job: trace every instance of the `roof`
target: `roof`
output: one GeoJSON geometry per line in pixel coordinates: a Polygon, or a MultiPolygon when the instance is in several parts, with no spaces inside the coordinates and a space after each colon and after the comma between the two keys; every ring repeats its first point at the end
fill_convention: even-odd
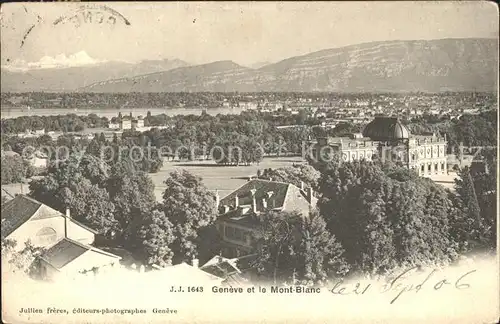
{"type": "Polygon", "coordinates": [[[238,196],[239,205],[252,205],[252,193],[251,191],[255,189],[255,199],[257,200],[257,204],[262,204],[262,199],[264,198],[268,200],[268,207],[278,208],[283,206],[288,189],[291,184],[281,182],[259,179],[255,179],[248,182],[219,201],[221,206],[226,205],[235,208],[235,197],[238,196]]]}
{"type": "Polygon", "coordinates": [[[312,205],[308,200],[306,191],[299,188],[292,184],[281,182],[258,179],[254,179],[249,181],[244,185],[233,192],[221,200],[219,206],[228,206],[229,210],[223,213],[219,216],[219,220],[236,223],[240,225],[253,227],[259,223],[260,219],[258,216],[260,212],[268,210],[280,211],[290,209],[286,206],[292,206],[296,205],[292,201],[298,199],[304,200],[305,205],[315,206],[317,199],[313,197],[312,205]],[[253,189],[254,193],[257,213],[254,213],[252,205],[253,201],[252,196],[253,189]],[[235,197],[238,196],[238,208],[235,208],[235,197]],[[264,205],[264,199],[266,202],[267,206],[264,205]]]}
{"type": "MultiPolygon", "coordinates": [[[[65,217],[62,213],[26,195],[19,194],[7,202],[2,206],[1,213],[1,237],[3,238],[8,236],[23,224],[34,216],[39,209],[44,207],[50,209],[53,213],[50,217],[54,216],[65,217]]],[[[71,222],[97,235],[97,231],[71,218],[68,218],[71,222]]],[[[47,217],[47,215],[40,215],[40,217],[47,217]]]]}
{"type": "Polygon", "coordinates": [[[208,281],[221,281],[221,278],[217,277],[198,268],[192,266],[185,263],[175,265],[171,266],[167,266],[154,271],[157,275],[165,276],[165,280],[170,280],[176,283],[204,283],[208,281]]]}
{"type": "Polygon", "coordinates": [[[203,266],[199,268],[208,273],[221,278],[228,278],[232,274],[239,273],[240,271],[233,262],[229,259],[224,258],[219,256],[213,258],[203,266]]]}
{"type": "Polygon", "coordinates": [[[62,268],[85,253],[90,251],[102,254],[113,258],[120,259],[120,257],[91,246],[73,240],[68,238],[63,238],[51,247],[43,254],[42,259],[57,269],[61,269],[62,268]]]}
{"type": "Polygon", "coordinates": [[[249,269],[254,268],[254,264],[256,259],[258,258],[257,254],[250,254],[238,258],[235,260],[238,267],[241,271],[245,271],[249,269]]]}
{"type": "Polygon", "coordinates": [[[398,118],[392,117],[375,117],[375,119],[366,126],[363,131],[363,136],[368,137],[374,140],[394,140],[407,139],[410,137],[410,133],[406,127],[400,122],[398,118]]]}
{"type": "Polygon", "coordinates": [[[71,240],[67,238],[63,238],[58,242],[47,250],[42,257],[45,261],[57,269],[60,269],[83,254],[90,250],[81,244],[76,244],[75,241],[71,240]]]}
{"type": "Polygon", "coordinates": [[[237,273],[234,273],[230,275],[221,283],[224,285],[234,287],[239,287],[248,284],[248,280],[242,277],[241,274],[237,273]]]}
{"type": "Polygon", "coordinates": [[[31,198],[24,195],[17,195],[15,198],[7,202],[2,206],[1,213],[1,237],[4,238],[8,236],[18,228],[32,217],[38,210],[42,205],[41,203],[31,198]]]}

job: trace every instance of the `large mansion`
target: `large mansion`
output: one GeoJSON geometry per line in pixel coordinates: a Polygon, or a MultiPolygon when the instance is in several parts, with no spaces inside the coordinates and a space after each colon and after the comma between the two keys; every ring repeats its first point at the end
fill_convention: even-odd
{"type": "Polygon", "coordinates": [[[341,161],[370,160],[378,159],[383,160],[389,160],[401,163],[409,169],[413,170],[421,176],[441,175],[447,173],[447,144],[446,137],[442,137],[435,134],[421,135],[411,135],[407,128],[397,118],[387,117],[376,117],[364,129],[362,134],[353,134],[349,137],[319,138],[313,145],[312,156],[318,160],[323,160],[333,155],[339,156],[341,161]]]}

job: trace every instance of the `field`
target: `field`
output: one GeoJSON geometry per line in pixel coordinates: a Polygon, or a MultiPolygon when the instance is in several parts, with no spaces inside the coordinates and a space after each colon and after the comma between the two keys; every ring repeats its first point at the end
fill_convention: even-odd
{"type": "MultiPolygon", "coordinates": [[[[259,165],[243,166],[219,166],[213,162],[209,161],[175,162],[169,162],[165,161],[163,167],[158,173],[150,174],[155,186],[155,193],[157,200],[161,201],[163,192],[165,189],[164,181],[172,171],[184,169],[202,178],[205,185],[211,190],[218,190],[221,198],[225,196],[248,181],[248,176],[255,176],[258,169],[262,170],[268,168],[278,168],[300,163],[305,163],[301,157],[266,157],[259,165]]],[[[454,180],[458,175],[454,172],[450,171],[448,175],[432,176],[431,179],[437,183],[449,189],[454,190],[454,180]]],[[[2,195],[9,193],[13,196],[16,194],[29,192],[29,185],[17,183],[16,184],[2,185],[2,195]]]]}
{"type": "Polygon", "coordinates": [[[157,173],[150,175],[155,185],[155,193],[158,200],[162,200],[162,195],[165,188],[164,181],[172,171],[184,169],[202,178],[205,185],[211,190],[218,190],[221,198],[227,195],[235,189],[241,186],[248,181],[248,176],[255,176],[258,169],[262,170],[268,168],[277,168],[305,162],[301,157],[266,157],[259,165],[243,166],[218,166],[215,162],[209,161],[175,162],[165,162],[161,170],[157,173]]]}

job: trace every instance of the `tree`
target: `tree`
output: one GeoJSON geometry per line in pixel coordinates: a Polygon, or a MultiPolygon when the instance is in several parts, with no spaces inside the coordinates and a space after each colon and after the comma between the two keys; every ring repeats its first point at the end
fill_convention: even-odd
{"type": "Polygon", "coordinates": [[[459,179],[456,180],[456,191],[459,195],[464,203],[466,207],[470,217],[476,221],[478,225],[480,221],[480,210],[477,196],[475,190],[473,181],[468,166],[459,171],[459,179]]]}
{"type": "Polygon", "coordinates": [[[297,164],[290,167],[290,166],[274,169],[265,169],[260,178],[289,183],[296,185],[300,188],[302,181],[308,187],[316,188],[317,186],[320,175],[320,172],[315,169],[311,165],[303,164],[297,164]]]}
{"type": "Polygon", "coordinates": [[[478,200],[474,186],[473,180],[468,167],[460,169],[458,174],[459,178],[455,180],[455,189],[457,193],[461,200],[464,211],[467,216],[472,223],[470,226],[471,231],[468,236],[468,240],[472,243],[472,241],[476,241],[476,244],[479,243],[483,225],[481,219],[481,212],[479,206],[478,200]]]}
{"type": "MultiPolygon", "coordinates": [[[[67,184],[69,185],[58,189],[56,197],[60,199],[60,204],[70,209],[73,218],[95,229],[100,233],[106,235],[110,235],[110,232],[117,229],[117,221],[115,218],[115,207],[109,196],[108,192],[103,188],[91,183],[91,181],[80,176],[67,184]]],[[[63,211],[62,207],[60,210],[63,211]]]]}
{"type": "Polygon", "coordinates": [[[326,224],[317,211],[306,217],[294,212],[278,212],[272,211],[259,216],[259,226],[255,235],[257,257],[255,264],[259,273],[265,277],[272,278],[275,284],[279,282],[290,282],[304,284],[311,284],[324,283],[328,279],[344,276],[348,272],[348,267],[343,257],[344,251],[341,246],[326,228],[326,224]]]}
{"type": "MultiPolygon", "coordinates": [[[[176,238],[172,246],[175,261],[188,261],[198,255],[198,246],[202,243],[199,235],[202,230],[213,223],[216,218],[215,196],[202,183],[201,178],[195,176],[184,170],[170,173],[170,175],[165,181],[166,188],[163,194],[163,202],[161,207],[165,214],[173,225],[176,238]]],[[[206,242],[203,244],[210,244],[206,242]]]]}
{"type": "Polygon", "coordinates": [[[466,218],[461,223],[463,227],[461,231],[467,233],[466,237],[470,245],[469,249],[482,249],[480,248],[494,249],[496,245],[496,167],[488,159],[485,163],[490,164],[490,168],[487,168],[488,171],[478,172],[472,176],[471,171],[467,166],[458,172],[459,178],[455,180],[455,188],[461,203],[462,210],[466,218]]]}
{"type": "Polygon", "coordinates": [[[451,215],[456,215],[456,209],[445,190],[430,180],[407,176],[395,167],[387,174],[378,165],[365,161],[340,163],[323,166],[319,186],[321,197],[319,204],[320,211],[333,235],[338,239],[345,251],[345,257],[355,271],[370,274],[384,274],[399,266],[423,265],[429,262],[444,263],[452,261],[456,256],[458,247],[452,234],[453,228],[450,223],[453,219],[451,215]]]}
{"type": "Polygon", "coordinates": [[[169,246],[175,241],[174,228],[172,224],[168,219],[163,211],[153,210],[145,215],[143,222],[144,222],[139,230],[137,237],[141,240],[141,244],[142,254],[147,264],[151,265],[155,264],[163,267],[164,266],[171,265],[174,253],[169,246]]]}
{"type": "Polygon", "coordinates": [[[255,236],[257,243],[255,264],[258,272],[268,278],[272,278],[275,285],[278,281],[282,282],[292,279],[294,266],[296,266],[296,259],[293,258],[295,243],[294,235],[296,235],[297,228],[296,224],[301,216],[295,213],[280,213],[272,211],[261,216],[260,221],[260,225],[255,236]]]}
{"type": "Polygon", "coordinates": [[[29,177],[33,174],[34,170],[28,161],[23,160],[20,155],[6,155],[2,154],[1,161],[1,183],[4,184],[18,183],[29,177]]]}
{"type": "Polygon", "coordinates": [[[33,246],[30,241],[26,241],[24,248],[19,251],[16,251],[17,242],[13,240],[2,238],[1,243],[1,251],[2,271],[9,270],[15,273],[20,272],[33,277],[37,275],[39,270],[38,265],[37,258],[46,250],[43,248],[33,246]]]}
{"type": "Polygon", "coordinates": [[[337,240],[326,228],[326,223],[317,211],[313,211],[308,218],[301,218],[301,238],[298,253],[299,260],[298,279],[310,283],[323,282],[328,279],[345,276],[349,270],[349,267],[345,260],[343,255],[345,251],[337,240]]]}
{"type": "Polygon", "coordinates": [[[137,231],[137,227],[141,226],[144,215],[149,215],[154,207],[156,199],[154,192],[154,185],[150,177],[145,173],[141,171],[136,171],[132,161],[124,160],[113,165],[110,171],[110,176],[107,182],[107,189],[111,201],[115,207],[115,217],[118,223],[117,232],[119,238],[122,244],[134,246],[137,244],[136,239],[134,236],[137,231]]]}
{"type": "Polygon", "coordinates": [[[93,156],[89,155],[85,155],[80,158],[72,154],[69,159],[58,166],[54,164],[49,167],[48,175],[41,179],[30,182],[30,196],[39,201],[65,214],[66,207],[70,209],[73,218],[97,230],[102,234],[106,234],[116,227],[116,222],[114,215],[115,208],[106,189],[109,168],[104,162],[93,156]]]}

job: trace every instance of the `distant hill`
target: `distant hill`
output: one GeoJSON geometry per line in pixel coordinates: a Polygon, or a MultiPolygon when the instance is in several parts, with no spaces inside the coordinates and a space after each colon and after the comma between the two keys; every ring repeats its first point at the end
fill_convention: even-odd
{"type": "MultiPolygon", "coordinates": [[[[223,61],[195,66],[181,66],[176,68],[133,76],[121,76],[112,80],[94,77],[97,73],[85,77],[86,85],[81,87],[80,91],[89,92],[155,92],[202,91],[238,91],[242,92],[265,91],[291,91],[372,92],[398,92],[483,91],[497,91],[498,55],[498,42],[493,39],[441,39],[443,40],[392,41],[376,42],[324,50],[291,58],[255,69],[243,67],[231,61],[223,61]],[[91,85],[90,79],[96,80],[91,85]]],[[[26,76],[10,75],[7,84],[19,87],[21,80],[26,83],[26,76]]],[[[64,82],[56,82],[64,76],[54,73],[44,87],[55,84],[65,86],[64,82]]],[[[84,72],[73,70],[74,77],[84,72]]],[[[4,91],[4,76],[2,71],[2,91],[4,91]]],[[[70,81],[73,90],[77,82],[70,81]]],[[[105,68],[99,73],[106,74],[105,68]]],[[[43,82],[38,85],[44,88],[43,82]]],[[[154,65],[149,65],[152,71],[154,65]]]]}
{"type": "Polygon", "coordinates": [[[443,39],[427,41],[393,41],[369,43],[335,49],[330,49],[288,59],[262,68],[261,70],[272,76],[273,82],[267,86],[276,92],[286,89],[290,91],[335,91],[356,92],[360,91],[373,92],[393,91],[397,92],[418,91],[430,92],[449,91],[496,91],[498,64],[498,42],[493,39],[443,39]]]}
{"type": "Polygon", "coordinates": [[[56,68],[34,69],[24,72],[13,72],[2,68],[1,73],[1,88],[2,92],[51,91],[74,91],[80,88],[87,86],[96,82],[121,78],[126,78],[149,73],[168,70],[188,65],[188,63],[177,59],[171,60],[147,60],[137,63],[111,62],[101,63],[93,65],[74,67],[56,68]]]}
{"type": "Polygon", "coordinates": [[[179,68],[164,72],[155,73],[129,78],[124,78],[110,81],[98,82],[83,89],[81,91],[104,92],[177,92],[184,91],[191,92],[210,91],[219,92],[242,91],[258,91],[254,81],[260,75],[258,71],[243,67],[231,61],[219,61],[213,63],[179,68]]]}
{"type": "Polygon", "coordinates": [[[270,62],[259,62],[255,63],[248,66],[253,69],[258,69],[268,65],[273,64],[270,62]]]}

